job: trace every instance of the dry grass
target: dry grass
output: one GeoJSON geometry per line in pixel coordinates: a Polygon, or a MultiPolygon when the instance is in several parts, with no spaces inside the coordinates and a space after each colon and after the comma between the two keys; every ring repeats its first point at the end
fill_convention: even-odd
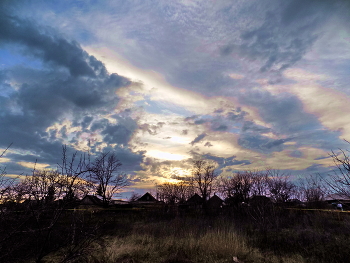
{"type": "Polygon", "coordinates": [[[161,262],[165,263],[176,262],[209,262],[245,262],[298,263],[307,262],[297,255],[289,258],[278,257],[270,253],[263,254],[258,250],[248,245],[246,238],[236,232],[231,225],[226,224],[222,222],[214,226],[206,224],[207,223],[196,225],[194,220],[175,220],[173,221],[143,224],[135,224],[133,229],[130,234],[123,237],[110,236],[103,239],[103,242],[95,243],[91,248],[92,254],[75,261],[92,263],[99,262],[130,262],[150,263],[161,262]]]}
{"type": "MultiPolygon", "coordinates": [[[[75,259],[66,262],[83,262],[94,263],[101,262],[138,263],[159,262],[163,263],[180,262],[186,263],[197,262],[241,262],[300,263],[304,262],[331,263],[338,263],[347,262],[350,254],[348,248],[350,244],[350,217],[344,214],[335,217],[333,213],[329,213],[282,210],[278,213],[270,213],[264,225],[248,214],[239,216],[236,212],[235,217],[227,216],[210,216],[192,215],[174,218],[156,215],[150,212],[147,216],[140,214],[119,214],[115,216],[106,215],[102,218],[109,221],[102,230],[100,239],[85,247],[75,259]]],[[[60,250],[46,258],[47,262],[61,262],[67,252],[60,250]]]]}

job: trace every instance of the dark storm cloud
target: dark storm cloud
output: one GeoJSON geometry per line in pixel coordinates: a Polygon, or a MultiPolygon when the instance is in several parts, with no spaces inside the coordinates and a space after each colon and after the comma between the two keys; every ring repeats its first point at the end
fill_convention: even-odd
{"type": "Polygon", "coordinates": [[[31,168],[25,167],[15,162],[13,162],[6,165],[6,172],[7,170],[9,174],[24,175],[31,175],[33,171],[34,165],[31,168]]]}
{"type": "Polygon", "coordinates": [[[228,131],[230,126],[231,125],[235,124],[240,123],[245,120],[244,119],[247,114],[247,113],[243,111],[238,107],[237,108],[232,110],[225,114],[221,114],[225,111],[222,109],[217,109],[213,111],[213,115],[195,115],[188,117],[185,118],[184,121],[191,125],[197,125],[206,124],[210,130],[215,131],[222,131],[228,131]]]}
{"type": "Polygon", "coordinates": [[[65,79],[52,79],[43,83],[42,82],[29,84],[24,83],[15,98],[20,105],[26,110],[32,111],[34,113],[42,113],[46,115],[57,115],[61,114],[61,111],[72,110],[83,110],[106,107],[110,106],[111,103],[115,103],[118,99],[114,92],[117,88],[128,84],[127,80],[120,76],[117,77],[113,74],[102,80],[100,79],[93,79],[77,78],[67,75],[65,79]],[[120,77],[120,81],[115,80],[120,77]],[[114,82],[114,86],[109,83],[114,82]]]}
{"type": "Polygon", "coordinates": [[[117,143],[118,144],[126,146],[137,127],[137,124],[133,119],[129,118],[124,119],[120,118],[118,118],[118,123],[115,125],[108,124],[101,133],[104,137],[104,141],[109,144],[117,143]]]}
{"type": "Polygon", "coordinates": [[[215,131],[226,131],[228,128],[228,126],[224,124],[219,124],[221,125],[212,125],[212,130],[215,131]]]}
{"type": "Polygon", "coordinates": [[[52,29],[41,27],[33,22],[33,21],[20,19],[12,14],[6,13],[6,8],[0,5],[2,11],[0,11],[0,43],[4,44],[9,43],[15,43],[20,45],[24,48],[23,53],[27,55],[36,57],[45,62],[60,66],[67,68],[72,76],[88,76],[92,77],[101,76],[105,76],[107,72],[103,64],[94,57],[89,55],[83,50],[77,42],[73,41],[69,41],[61,37],[52,29]]]}
{"type": "Polygon", "coordinates": [[[269,153],[278,151],[282,151],[284,148],[283,143],[288,141],[287,139],[283,139],[275,140],[265,136],[255,133],[243,133],[245,134],[241,134],[238,140],[238,144],[243,147],[257,152],[265,153],[269,153]]]}
{"type": "Polygon", "coordinates": [[[247,112],[243,111],[242,112],[240,107],[237,107],[236,110],[232,110],[231,112],[227,113],[226,118],[231,121],[242,121],[247,114],[247,112]]]}
{"type": "Polygon", "coordinates": [[[81,125],[82,129],[85,129],[89,126],[93,119],[93,117],[89,116],[85,116],[82,122],[81,121],[81,125]]]}
{"type": "Polygon", "coordinates": [[[240,160],[240,161],[235,159],[236,157],[237,156],[232,156],[227,158],[219,157],[213,155],[207,154],[201,156],[202,159],[215,161],[218,165],[219,165],[217,169],[220,170],[227,166],[231,166],[235,165],[242,166],[251,164],[252,163],[248,160],[240,160]]]}
{"type": "MultiPolygon", "coordinates": [[[[51,28],[43,27],[30,20],[24,20],[7,11],[11,9],[3,4],[0,4],[0,48],[11,48],[12,52],[20,52],[28,61],[27,66],[13,66],[0,71],[0,91],[7,90],[0,93],[0,147],[6,147],[11,141],[14,149],[20,149],[22,153],[9,155],[12,161],[24,161],[46,163],[55,164],[60,160],[62,152],[62,142],[61,137],[69,139],[71,143],[77,143],[77,138],[69,138],[68,127],[64,126],[58,130],[45,131],[48,127],[57,122],[62,122],[68,116],[75,127],[81,126],[82,131],[75,133],[80,136],[84,132],[90,133],[102,129],[103,140],[109,144],[116,143],[124,147],[117,146],[110,150],[116,151],[125,167],[138,167],[143,157],[143,153],[132,153],[127,147],[130,137],[137,126],[135,122],[129,118],[120,118],[114,116],[118,124],[112,124],[107,120],[94,121],[95,117],[112,112],[118,100],[116,93],[117,88],[131,84],[129,80],[116,74],[109,74],[103,64],[83,50],[77,42],[68,40],[51,28]],[[31,67],[33,59],[40,62],[31,67]],[[25,154],[28,150],[34,154],[25,154]]],[[[96,145],[91,147],[92,154],[97,150],[96,145]]],[[[73,148],[67,147],[70,151],[74,152],[73,148]]],[[[101,146],[101,142],[96,144],[101,146]]]]}
{"type": "Polygon", "coordinates": [[[208,147],[212,147],[213,145],[212,146],[211,142],[207,141],[209,142],[206,142],[204,146],[208,147]]]}
{"type": "Polygon", "coordinates": [[[267,133],[271,131],[271,129],[263,126],[258,125],[251,121],[245,121],[243,124],[242,128],[242,132],[248,132],[248,131],[260,133],[267,133]]]}
{"type": "Polygon", "coordinates": [[[199,135],[191,142],[190,143],[192,146],[197,143],[204,139],[207,135],[206,133],[203,133],[199,135]]]}
{"type": "Polygon", "coordinates": [[[151,135],[155,135],[159,133],[158,132],[162,127],[165,124],[162,122],[160,122],[155,125],[146,123],[139,125],[139,129],[143,131],[143,132],[147,132],[151,135]]]}

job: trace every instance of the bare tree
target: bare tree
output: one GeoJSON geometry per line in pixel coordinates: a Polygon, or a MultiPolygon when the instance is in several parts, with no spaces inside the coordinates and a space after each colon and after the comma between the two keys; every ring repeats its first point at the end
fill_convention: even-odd
{"type": "Polygon", "coordinates": [[[134,202],[138,200],[142,195],[136,192],[133,192],[130,198],[129,197],[129,202],[134,202]]]}
{"type": "Polygon", "coordinates": [[[277,170],[268,170],[268,188],[270,196],[277,202],[282,203],[286,202],[289,199],[295,194],[296,186],[295,184],[290,181],[290,175],[288,175],[281,173],[277,170]]]}
{"type": "Polygon", "coordinates": [[[253,185],[252,183],[251,194],[253,196],[264,196],[268,195],[268,177],[269,173],[268,170],[266,171],[249,171],[250,175],[251,174],[253,185]]]}
{"type": "MultiPolygon", "coordinates": [[[[17,178],[11,178],[6,176],[6,166],[2,167],[0,167],[0,199],[1,203],[4,203],[8,201],[12,200],[12,192],[11,190],[16,181],[17,178]]],[[[0,154],[0,158],[2,158],[8,149],[11,147],[12,143],[0,154]]],[[[0,209],[1,213],[2,211],[2,209],[0,209]]]]}
{"type": "Polygon", "coordinates": [[[114,153],[108,153],[104,153],[97,157],[91,165],[90,164],[89,170],[91,174],[91,178],[97,187],[96,193],[102,197],[103,204],[107,206],[114,194],[118,193],[120,190],[129,184],[129,179],[128,181],[127,175],[119,171],[122,164],[114,153]]]}
{"type": "MultiPolygon", "coordinates": [[[[333,192],[340,195],[346,196],[350,198],[350,161],[349,150],[345,150],[339,149],[340,153],[336,153],[333,151],[331,152],[330,157],[332,157],[334,163],[336,167],[336,171],[327,178],[324,179],[326,184],[330,189],[333,192]]],[[[350,142],[346,141],[346,142],[350,144],[350,142]]]]}
{"type": "Polygon", "coordinates": [[[18,184],[16,189],[18,194],[17,198],[16,198],[19,203],[21,199],[30,200],[34,200],[38,203],[46,203],[54,201],[56,198],[60,198],[61,189],[60,189],[62,185],[60,181],[60,173],[56,170],[33,170],[33,175],[27,175],[25,179],[18,184]]]}
{"type": "Polygon", "coordinates": [[[205,202],[208,200],[212,192],[214,186],[214,182],[217,177],[217,174],[215,170],[216,168],[215,164],[212,162],[207,161],[203,160],[197,160],[193,162],[192,175],[192,179],[195,187],[205,202]]]}
{"type": "Polygon", "coordinates": [[[323,182],[320,176],[318,175],[310,175],[306,177],[305,177],[300,187],[303,197],[307,202],[312,203],[323,201],[326,192],[326,188],[324,187],[323,182]]]}
{"type": "Polygon", "coordinates": [[[91,179],[85,176],[90,175],[90,155],[87,156],[84,154],[77,156],[77,152],[74,152],[70,158],[68,158],[67,153],[67,147],[63,145],[62,150],[62,158],[61,164],[58,164],[59,169],[60,173],[60,191],[59,195],[63,197],[66,202],[74,202],[75,198],[81,197],[90,192],[94,187],[93,182],[92,184],[91,179]]]}
{"type": "Polygon", "coordinates": [[[250,197],[253,184],[253,173],[248,171],[242,172],[234,173],[230,176],[225,178],[221,178],[219,184],[219,188],[221,192],[225,197],[228,202],[232,204],[237,204],[248,201],[249,197],[250,197]]]}
{"type": "Polygon", "coordinates": [[[157,196],[158,200],[164,201],[164,202],[169,204],[182,203],[184,202],[190,197],[194,194],[194,189],[193,185],[189,182],[183,181],[181,181],[177,183],[165,183],[157,185],[156,188],[157,196]]]}

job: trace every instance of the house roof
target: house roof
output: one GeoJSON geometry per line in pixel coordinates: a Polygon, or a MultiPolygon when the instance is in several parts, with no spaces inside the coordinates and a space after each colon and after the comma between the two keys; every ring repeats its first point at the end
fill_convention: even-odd
{"type": "Polygon", "coordinates": [[[188,204],[201,204],[203,201],[202,197],[200,197],[197,193],[195,194],[185,202],[188,204]]]}
{"type": "Polygon", "coordinates": [[[340,201],[350,201],[350,197],[342,194],[329,194],[331,195],[327,195],[324,200],[327,201],[337,200],[340,201]]]}
{"type": "Polygon", "coordinates": [[[147,193],[143,195],[143,196],[136,200],[139,202],[155,202],[157,201],[156,198],[154,198],[148,191],[147,193]]]}
{"type": "Polygon", "coordinates": [[[223,200],[215,194],[213,194],[215,195],[211,197],[208,201],[208,205],[211,206],[221,206],[223,202],[223,200]]]}
{"type": "Polygon", "coordinates": [[[210,202],[223,202],[223,201],[220,197],[215,194],[207,201],[210,202]]]}
{"type": "Polygon", "coordinates": [[[102,202],[98,197],[91,195],[86,195],[80,202],[80,204],[87,205],[101,205],[102,203],[102,202]]]}

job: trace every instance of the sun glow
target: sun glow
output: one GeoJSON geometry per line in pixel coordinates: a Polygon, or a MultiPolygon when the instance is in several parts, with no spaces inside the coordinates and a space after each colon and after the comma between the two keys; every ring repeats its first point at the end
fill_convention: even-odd
{"type": "Polygon", "coordinates": [[[181,154],[175,154],[158,150],[149,150],[148,152],[147,150],[147,155],[151,157],[159,159],[164,160],[178,161],[183,160],[188,158],[189,157],[181,154]]]}

